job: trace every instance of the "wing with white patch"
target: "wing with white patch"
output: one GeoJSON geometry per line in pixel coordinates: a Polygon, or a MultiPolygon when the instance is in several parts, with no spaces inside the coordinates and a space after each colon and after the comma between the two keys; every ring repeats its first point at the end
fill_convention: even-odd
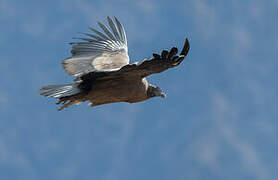
{"type": "Polygon", "coordinates": [[[129,64],[129,58],[128,54],[127,41],[125,31],[122,25],[116,17],[114,22],[110,17],[106,17],[110,28],[108,28],[100,22],[97,23],[103,31],[102,32],[90,27],[88,28],[96,34],[81,33],[89,37],[85,38],[74,38],[76,39],[85,40],[82,42],[74,42],[70,43],[72,46],[71,54],[72,52],[72,57],[65,59],[62,64],[66,72],[71,75],[79,77],[90,72],[107,71],[118,69],[125,65],[129,64]]]}

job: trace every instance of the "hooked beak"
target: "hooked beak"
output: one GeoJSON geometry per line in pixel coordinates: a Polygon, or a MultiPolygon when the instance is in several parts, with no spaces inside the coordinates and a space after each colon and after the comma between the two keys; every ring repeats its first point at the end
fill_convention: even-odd
{"type": "Polygon", "coordinates": [[[166,94],[162,92],[161,91],[160,97],[165,98],[166,98],[166,94]]]}

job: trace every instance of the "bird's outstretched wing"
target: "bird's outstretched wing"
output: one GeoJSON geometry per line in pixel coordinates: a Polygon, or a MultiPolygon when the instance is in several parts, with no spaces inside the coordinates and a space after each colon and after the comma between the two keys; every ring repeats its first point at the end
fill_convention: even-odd
{"type": "Polygon", "coordinates": [[[133,75],[143,77],[145,77],[149,75],[162,72],[170,68],[178,66],[183,60],[188,53],[190,48],[189,42],[187,38],[184,45],[184,46],[179,56],[178,54],[177,56],[178,50],[175,46],[170,51],[164,50],[162,51],[161,55],[155,54],[153,54],[153,58],[145,60],[138,64],[130,64],[123,67],[119,70],[119,73],[128,73],[129,75],[133,75]]]}
{"type": "Polygon", "coordinates": [[[175,46],[169,51],[163,50],[161,54],[162,55],[154,54],[153,53],[153,57],[154,58],[145,60],[140,63],[129,64],[122,67],[121,69],[107,72],[108,71],[98,72],[92,72],[85,75],[80,78],[83,82],[89,81],[94,79],[95,80],[105,80],[119,78],[142,78],[152,74],[159,73],[168,69],[169,68],[175,67],[179,65],[183,60],[185,58],[189,51],[190,47],[188,39],[186,39],[184,46],[179,56],[178,54],[177,56],[178,50],[175,46]]]}
{"type": "Polygon", "coordinates": [[[79,77],[90,72],[107,71],[118,69],[125,65],[129,64],[129,60],[126,34],[123,26],[116,17],[114,22],[110,17],[106,17],[110,28],[108,28],[100,22],[97,23],[103,31],[103,33],[91,27],[88,28],[96,34],[81,33],[89,37],[85,38],[75,38],[73,39],[85,40],[82,42],[74,42],[70,43],[72,46],[72,51],[71,49],[72,57],[65,59],[62,63],[63,67],[68,74],[79,77]]]}

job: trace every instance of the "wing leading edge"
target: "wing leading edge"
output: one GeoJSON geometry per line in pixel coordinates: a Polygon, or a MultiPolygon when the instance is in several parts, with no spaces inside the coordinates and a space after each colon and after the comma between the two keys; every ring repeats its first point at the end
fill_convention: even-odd
{"type": "Polygon", "coordinates": [[[124,66],[118,70],[111,71],[93,72],[87,74],[81,77],[81,80],[85,81],[91,79],[104,80],[118,78],[129,78],[138,77],[142,78],[152,74],[159,73],[171,68],[178,66],[184,59],[187,55],[189,51],[190,47],[190,45],[188,39],[186,39],[184,46],[180,54],[178,55],[177,56],[178,50],[175,46],[170,51],[164,50],[162,51],[161,55],[157,54],[153,54],[153,58],[151,59],[147,59],[141,62],[142,63],[137,63],[129,64],[124,66]]]}

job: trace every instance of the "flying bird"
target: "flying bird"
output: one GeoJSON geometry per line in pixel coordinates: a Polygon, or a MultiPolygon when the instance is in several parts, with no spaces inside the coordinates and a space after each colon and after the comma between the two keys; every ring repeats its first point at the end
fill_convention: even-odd
{"type": "Polygon", "coordinates": [[[39,92],[42,96],[57,98],[60,100],[55,104],[61,104],[59,111],[71,105],[86,101],[90,102],[91,107],[110,103],[123,102],[134,103],[146,100],[155,97],[160,97],[164,98],[166,96],[160,87],[148,83],[146,77],[152,74],[159,73],[168,69],[178,66],[183,60],[188,53],[190,47],[187,37],[184,46],[179,55],[177,55],[178,49],[174,46],[170,51],[164,50],[159,54],[154,53],[152,58],[144,60],[140,63],[136,62],[130,65],[129,61],[126,33],[123,26],[115,16],[113,20],[107,16],[108,26],[106,26],[99,21],[98,24],[102,31],[89,27],[93,34],[87,33],[81,33],[86,36],[82,38],[75,38],[79,42],[71,42],[72,48],[71,52],[72,56],[62,61],[63,68],[68,74],[76,77],[73,84],[59,85],[49,85],[41,88],[39,92]]]}

